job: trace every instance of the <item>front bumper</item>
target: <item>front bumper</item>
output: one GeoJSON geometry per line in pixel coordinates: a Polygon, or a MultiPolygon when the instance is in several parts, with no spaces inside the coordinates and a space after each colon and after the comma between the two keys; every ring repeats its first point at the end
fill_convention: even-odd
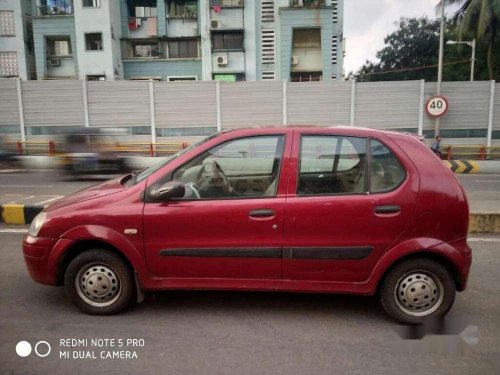
{"type": "Polygon", "coordinates": [[[57,266],[59,262],[59,258],[58,254],[62,254],[56,249],[67,248],[71,241],[39,237],[33,237],[28,235],[24,237],[23,244],[23,251],[25,263],[32,279],[39,283],[47,285],[57,285],[57,266]]]}

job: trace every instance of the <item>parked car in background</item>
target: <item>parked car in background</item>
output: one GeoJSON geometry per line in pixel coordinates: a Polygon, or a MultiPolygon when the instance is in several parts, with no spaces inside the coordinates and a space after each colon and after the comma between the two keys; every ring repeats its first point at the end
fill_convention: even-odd
{"type": "Polygon", "coordinates": [[[210,137],[152,168],[112,180],[66,197],[48,206],[33,222],[23,245],[26,264],[33,279],[46,285],[64,285],[69,299],[84,312],[92,314],[111,314],[123,311],[141,292],[176,289],[250,290],[378,295],[386,312],[401,323],[417,324],[428,318],[444,316],[453,305],[456,292],[466,289],[472,253],[467,243],[469,209],[465,193],[455,177],[416,136],[351,127],[287,127],[224,131],[210,137]]]}

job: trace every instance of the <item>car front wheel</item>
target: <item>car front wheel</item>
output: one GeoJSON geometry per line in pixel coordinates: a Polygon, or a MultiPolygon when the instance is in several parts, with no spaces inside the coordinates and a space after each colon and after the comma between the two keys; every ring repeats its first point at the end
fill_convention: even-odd
{"type": "Polygon", "coordinates": [[[446,315],[453,305],[456,292],[455,284],[447,268],[438,262],[430,259],[417,258],[405,261],[399,264],[386,275],[381,285],[380,294],[381,304],[389,315],[401,323],[413,325],[420,324],[429,319],[442,317],[446,315]]]}
{"type": "Polygon", "coordinates": [[[66,293],[71,302],[86,313],[96,315],[110,315],[123,311],[129,304],[132,299],[133,293],[133,279],[131,270],[125,262],[118,256],[106,250],[89,250],[82,253],[73,259],[66,270],[65,277],[65,287],[66,293]]]}

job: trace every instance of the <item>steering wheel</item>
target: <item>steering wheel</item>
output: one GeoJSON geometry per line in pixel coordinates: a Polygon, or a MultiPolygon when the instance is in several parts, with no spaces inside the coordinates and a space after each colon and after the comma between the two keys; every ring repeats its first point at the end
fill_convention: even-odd
{"type": "Polygon", "coordinates": [[[212,177],[216,182],[221,181],[224,189],[228,192],[230,193],[232,192],[232,188],[224,172],[219,163],[215,160],[213,160],[211,164],[211,169],[213,177],[212,177]]]}

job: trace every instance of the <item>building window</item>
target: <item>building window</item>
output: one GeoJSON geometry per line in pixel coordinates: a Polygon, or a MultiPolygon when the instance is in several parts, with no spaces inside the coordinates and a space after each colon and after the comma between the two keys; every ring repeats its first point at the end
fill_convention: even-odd
{"type": "Polygon", "coordinates": [[[135,9],[135,17],[140,18],[148,18],[157,17],[157,9],[156,7],[144,6],[136,6],[135,9]]]}
{"type": "Polygon", "coordinates": [[[308,82],[321,81],[322,79],[322,72],[292,72],[291,75],[291,81],[294,82],[308,82]]]}
{"type": "Polygon", "coordinates": [[[172,40],[168,42],[169,58],[198,58],[198,41],[195,39],[184,39],[182,40],[172,40]]]}
{"type": "Polygon", "coordinates": [[[274,0],[262,0],[261,13],[261,21],[264,22],[274,22],[275,18],[275,7],[274,0]]]}
{"type": "Polygon", "coordinates": [[[198,14],[197,1],[195,0],[174,0],[168,2],[167,6],[168,6],[168,17],[188,18],[192,18],[196,19],[198,14]]]}
{"type": "Polygon", "coordinates": [[[237,73],[235,74],[213,74],[212,78],[216,81],[225,82],[234,82],[245,81],[245,74],[243,73],[237,73]]]}
{"type": "Polygon", "coordinates": [[[18,59],[17,52],[0,52],[0,77],[19,77],[18,63],[18,59]]]}
{"type": "Polygon", "coordinates": [[[159,44],[157,43],[137,43],[133,45],[133,57],[138,58],[158,58],[160,55],[159,48],[159,44]]]}
{"type": "Polygon", "coordinates": [[[232,31],[230,32],[213,32],[212,37],[212,45],[214,50],[240,50],[244,49],[244,35],[242,31],[232,31]]]}
{"type": "Polygon", "coordinates": [[[197,76],[168,76],[167,79],[168,82],[178,82],[193,81],[197,81],[197,76]]]}
{"type": "Polygon", "coordinates": [[[87,81],[104,81],[106,80],[106,76],[104,75],[87,75],[86,78],[87,81]]]}
{"type": "Polygon", "coordinates": [[[47,38],[46,42],[47,50],[47,56],[53,57],[70,56],[72,55],[71,43],[69,37],[62,37],[58,38],[47,38]]]}
{"type": "Polygon", "coordinates": [[[210,6],[213,7],[217,6],[226,7],[240,7],[244,5],[244,0],[210,0],[210,6]]]}
{"type": "Polygon", "coordinates": [[[83,0],[83,7],[101,7],[100,0],[83,0]]]}
{"type": "Polygon", "coordinates": [[[15,36],[15,30],[14,11],[8,10],[1,10],[0,13],[0,36],[6,37],[15,36]]]}
{"type": "Polygon", "coordinates": [[[102,33],[87,33],[86,35],[85,33],[85,38],[86,50],[89,51],[101,51],[103,50],[102,39],[102,33]]]}

